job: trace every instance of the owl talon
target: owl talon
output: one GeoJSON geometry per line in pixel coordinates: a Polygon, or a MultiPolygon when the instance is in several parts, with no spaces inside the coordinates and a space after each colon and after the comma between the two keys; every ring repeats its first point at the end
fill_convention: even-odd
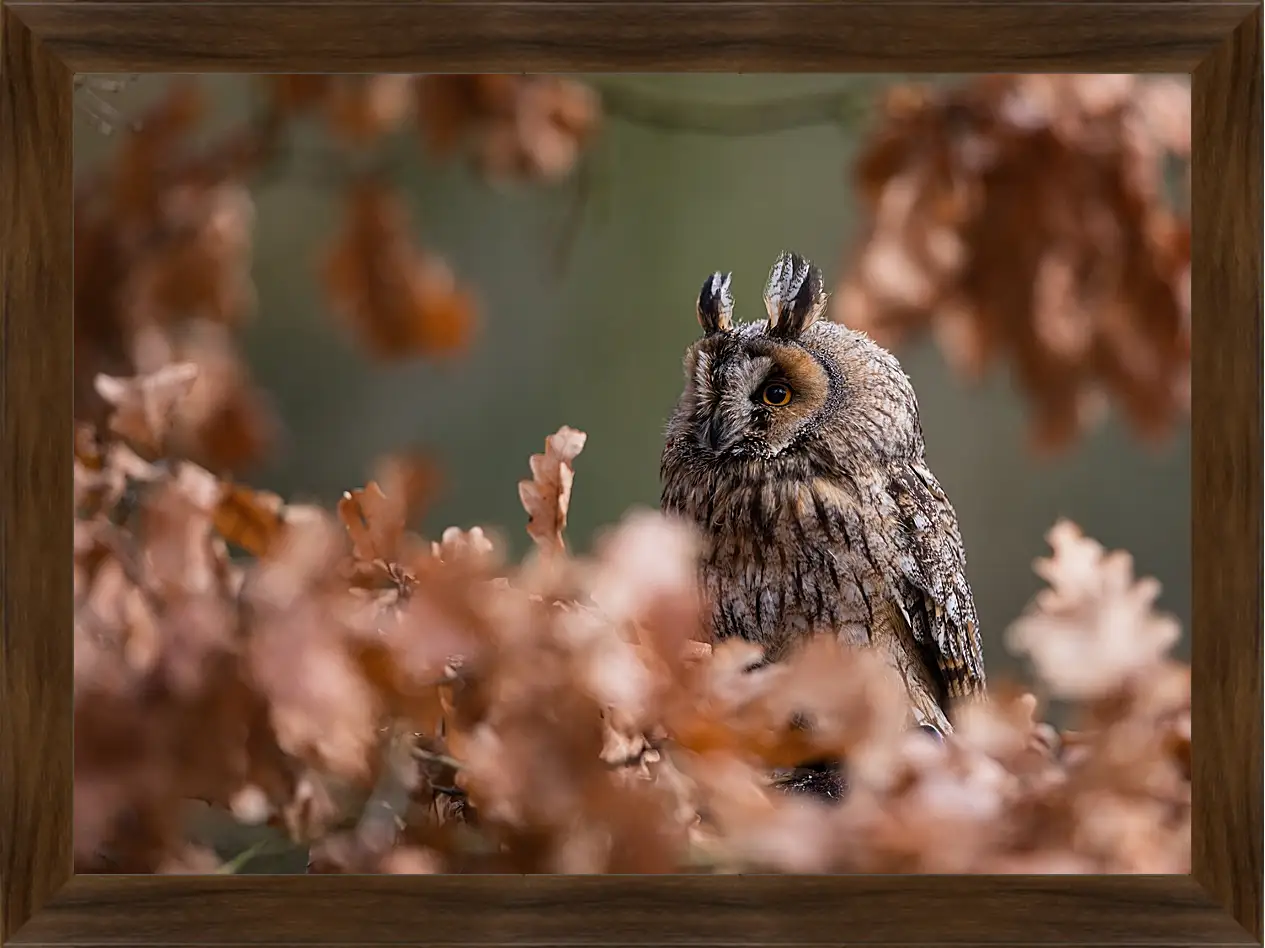
{"type": "Polygon", "coordinates": [[[813,796],[830,803],[838,803],[846,796],[848,787],[841,760],[821,760],[806,763],[795,767],[775,781],[775,786],[784,792],[813,796]]]}

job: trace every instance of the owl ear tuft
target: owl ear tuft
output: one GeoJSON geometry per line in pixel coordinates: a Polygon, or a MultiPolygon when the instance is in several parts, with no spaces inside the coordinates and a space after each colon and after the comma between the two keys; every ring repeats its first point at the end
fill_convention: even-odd
{"type": "Polygon", "coordinates": [[[705,334],[717,332],[728,332],[732,329],[733,299],[730,291],[731,273],[715,272],[704,282],[697,303],[697,318],[705,334]]]}
{"type": "Polygon", "coordinates": [[[768,319],[767,334],[784,339],[795,339],[824,313],[827,301],[822,274],[819,268],[797,253],[783,252],[771,270],[764,297],[768,319]]]}

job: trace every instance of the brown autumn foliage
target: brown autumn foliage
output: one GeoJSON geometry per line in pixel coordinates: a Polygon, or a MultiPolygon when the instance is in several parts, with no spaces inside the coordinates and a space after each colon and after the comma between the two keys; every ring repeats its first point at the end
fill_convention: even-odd
{"type": "Polygon", "coordinates": [[[543,75],[527,76],[485,74],[481,75],[428,75],[420,79],[417,98],[417,122],[431,150],[443,156],[463,148],[485,174],[500,181],[521,178],[557,180],[571,172],[582,148],[590,142],[600,126],[600,103],[595,93],[585,85],[563,77],[543,75]]]}
{"type": "MultiPolygon", "coordinates": [[[[1132,75],[987,75],[955,87],[897,86],[888,97],[882,120],[856,163],[855,178],[864,212],[863,233],[835,299],[834,316],[892,346],[930,326],[953,367],[972,380],[1003,358],[1033,407],[1033,444],[1048,451],[1066,447],[1114,400],[1137,431],[1154,440],[1169,434],[1189,409],[1189,221],[1163,199],[1165,162],[1190,156],[1189,87],[1173,79],[1132,75]]],[[[556,75],[279,75],[262,78],[265,106],[259,118],[197,149],[189,141],[205,109],[194,84],[180,83],[128,133],[115,163],[83,184],[76,200],[76,417],[100,424],[106,408],[94,383],[96,374],[147,374],[174,360],[200,365],[198,390],[171,436],[183,453],[217,471],[242,470],[267,452],[277,428],[230,335],[254,311],[249,262],[253,206],[246,184],[274,162],[289,122],[314,117],[345,150],[367,150],[410,125],[435,157],[463,157],[490,180],[555,180],[569,173],[601,127],[601,104],[595,92],[581,83],[556,75]]],[[[475,299],[440,254],[414,244],[402,203],[381,175],[344,171],[345,224],[320,262],[324,284],[351,333],[375,358],[400,359],[461,351],[477,326],[475,299]]]]}
{"type": "Polygon", "coordinates": [[[414,246],[406,217],[394,194],[376,182],[362,181],[348,194],[348,218],[343,232],[324,261],[325,286],[332,303],[369,353],[382,360],[409,358],[428,353],[444,353],[465,347],[471,336],[475,305],[472,295],[460,286],[444,259],[414,246]]]}
{"type": "Polygon", "coordinates": [[[1170,433],[1189,410],[1190,308],[1190,224],[1164,197],[1165,163],[1189,160],[1190,94],[1188,85],[1172,79],[1128,75],[990,75],[954,87],[898,86],[889,95],[879,126],[865,145],[854,170],[866,226],[835,299],[834,317],[890,346],[930,327],[953,368],[975,380],[997,359],[1004,359],[1032,408],[1033,445],[1048,451],[1065,447],[1096,420],[1110,397],[1138,433],[1154,440],[1170,433]]]}
{"type": "MultiPolygon", "coordinates": [[[[163,99],[127,127],[114,160],[79,183],[75,211],[75,419],[101,426],[122,392],[108,380],[103,391],[96,377],[154,376],[165,366],[186,361],[198,367],[193,390],[173,404],[173,425],[161,428],[169,449],[216,472],[241,471],[266,455],[279,427],[240,354],[234,334],[255,312],[255,295],[250,276],[254,207],[249,188],[254,176],[272,170],[289,123],[316,114],[335,141],[352,150],[370,149],[412,120],[424,145],[442,158],[461,151],[489,179],[555,180],[569,172],[597,126],[601,109],[590,89],[567,79],[529,76],[281,75],[263,78],[264,108],[259,117],[202,145],[194,142],[207,110],[196,82],[174,82],[163,99]]],[[[380,360],[441,356],[465,349],[476,327],[477,302],[441,255],[415,244],[400,198],[382,176],[353,171],[340,167],[346,222],[318,265],[333,308],[368,354],[380,360]]]]}
{"type": "MultiPolygon", "coordinates": [[[[1010,646],[1032,658],[1039,694],[1073,702],[1077,729],[1061,734],[1043,722],[1035,695],[1002,686],[988,705],[959,709],[956,732],[944,745],[905,730],[901,692],[869,654],[820,639],[785,663],[752,671],[759,652],[746,644],[706,642],[693,566],[694,537],[654,512],[634,512],[610,529],[591,557],[572,556],[564,539],[573,481],[587,435],[564,426],[528,462],[519,490],[535,552],[511,563],[490,530],[451,528],[429,539],[408,528],[435,489],[435,469],[415,457],[385,458],[368,484],[347,492],[333,511],[287,501],[228,476],[260,455],[276,426],[236,347],[234,331],[251,315],[249,178],[273,160],[279,128],[315,115],[343,146],[365,149],[414,120],[435,154],[464,155],[488,175],[546,178],[566,172],[595,127],[598,112],[586,89],[551,77],[272,77],[264,80],[271,105],[265,117],[204,146],[190,143],[201,108],[194,86],[177,86],[126,138],[117,161],[81,188],[76,215],[76,386],[74,566],[75,863],[78,872],[236,872],[251,853],[225,863],[190,831],[188,801],[198,801],[310,850],[310,872],[1187,872],[1190,859],[1190,670],[1166,657],[1177,627],[1152,609],[1157,587],[1065,522],[1050,532],[1052,556],[1036,565],[1049,587],[1011,629],[1010,646]],[[836,805],[782,789],[785,768],[824,757],[845,759],[846,795],[836,805]]],[[[362,345],[379,358],[451,353],[463,346],[475,324],[474,302],[435,253],[413,245],[400,203],[380,177],[349,178],[346,221],[321,264],[330,299],[362,345]]]]}
{"type": "Polygon", "coordinates": [[[246,366],[235,356],[231,332],[252,314],[254,298],[249,269],[254,210],[251,198],[241,179],[263,160],[267,149],[262,134],[236,131],[206,149],[191,150],[184,144],[203,116],[204,104],[195,85],[178,82],[122,141],[115,161],[80,183],[75,200],[75,409],[78,420],[104,422],[111,399],[95,380],[100,372],[113,377],[154,374],[171,363],[187,362],[199,367],[193,393],[178,402],[173,426],[164,432],[175,450],[214,469],[230,469],[257,459],[273,436],[274,423],[263,395],[253,386],[246,366]]]}
{"type": "Polygon", "coordinates": [[[581,83],[559,76],[498,74],[420,75],[383,74],[362,76],[282,75],[267,78],[275,101],[283,114],[318,113],[336,137],[353,146],[369,146],[413,118],[427,150],[442,158],[461,153],[486,175],[495,179],[557,180],[571,171],[581,151],[600,127],[600,102],[593,91],[581,83]]]}
{"type": "MultiPolygon", "coordinates": [[[[989,705],[960,709],[957,731],[943,745],[905,729],[902,692],[870,654],[820,639],[784,664],[750,671],[759,649],[741,643],[705,644],[690,532],[654,512],[633,512],[607,533],[590,559],[568,556],[560,534],[583,434],[565,427],[550,438],[521,489],[537,553],[511,564],[483,531],[451,529],[429,543],[406,527],[432,481],[426,469],[404,458],[386,461],[375,481],[345,495],[336,514],[222,481],[185,459],[144,460],[131,445],[164,443],[159,427],[172,416],[166,380],[121,379],[131,420],[105,439],[80,429],[75,460],[75,853],[79,871],[206,872],[215,863],[186,836],[183,801],[199,799],[311,846],[312,872],[644,872],[765,870],[795,872],[1185,872],[1190,857],[1190,670],[1165,657],[1177,626],[1151,610],[1156,584],[1133,579],[1127,555],[1108,554],[1065,522],[1050,533],[1053,555],[1037,567],[1050,586],[1010,631],[1012,646],[1031,655],[1044,692],[1079,704],[1078,730],[1065,738],[1040,721],[1034,695],[1002,689],[989,705]],[[837,806],[775,788],[775,770],[823,756],[846,759],[847,794],[837,806]]],[[[189,370],[178,365],[166,374],[185,385],[189,370]]]]}

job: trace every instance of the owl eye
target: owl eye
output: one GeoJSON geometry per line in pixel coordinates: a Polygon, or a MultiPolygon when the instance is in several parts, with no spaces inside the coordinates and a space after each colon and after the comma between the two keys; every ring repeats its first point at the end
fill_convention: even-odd
{"type": "Polygon", "coordinates": [[[775,407],[784,407],[792,401],[792,392],[788,385],[781,383],[771,383],[764,388],[761,394],[761,400],[767,405],[775,407]]]}

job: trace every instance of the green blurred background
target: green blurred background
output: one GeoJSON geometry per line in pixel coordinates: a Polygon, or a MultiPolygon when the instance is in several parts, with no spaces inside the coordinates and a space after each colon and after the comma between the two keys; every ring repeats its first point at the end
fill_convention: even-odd
{"type": "MultiPolygon", "coordinates": [[[[364,354],[329,309],[317,277],[318,259],[342,220],[338,188],[322,170],[333,147],[315,124],[302,126],[292,138],[290,160],[257,188],[254,275],[260,305],[244,344],[257,381],[272,397],[287,432],[274,459],[248,478],[289,498],[334,502],[341,491],[364,483],[376,456],[414,444],[429,449],[442,461],[446,487],[424,525],[433,533],[448,525],[493,525],[521,552],[526,540],[516,486],[545,436],[566,423],[590,433],[578,464],[569,535],[580,548],[631,507],[657,505],[657,469],[664,423],[680,387],[682,351],[695,336],[694,301],[703,278],[715,269],[732,270],[739,318],[761,317],[760,292],[769,267],[781,249],[795,249],[820,263],[831,286],[839,274],[855,221],[847,171],[879,93],[895,76],[592,76],[610,95],[651,95],[686,114],[703,114],[711,103],[763,103],[782,96],[843,90],[861,107],[841,122],[741,137],[665,129],[609,113],[590,161],[592,190],[565,262],[558,257],[578,184],[493,189],[462,163],[434,164],[407,132],[385,145],[394,184],[407,203],[421,244],[443,254],[480,297],[482,326],[477,342],[465,358],[384,367],[364,354]]],[[[982,387],[968,389],[950,373],[933,343],[926,339],[898,352],[919,393],[930,461],[958,509],[992,675],[1012,670],[1000,634],[1040,587],[1030,563],[1046,552],[1044,533],[1058,517],[1069,517],[1109,547],[1130,549],[1140,571],[1163,583],[1162,605],[1188,626],[1190,611],[1190,441],[1184,430],[1164,449],[1145,448],[1113,417],[1058,459],[1037,459],[1027,452],[1025,409],[999,367],[982,387]]],[[[256,87],[248,77],[206,77],[219,124],[238,122],[249,110],[256,87]]],[[[79,173],[103,158],[118,141],[77,117],[75,149],[79,173]]],[[[145,76],[109,99],[129,115],[161,93],[168,77],[145,76]]]]}

